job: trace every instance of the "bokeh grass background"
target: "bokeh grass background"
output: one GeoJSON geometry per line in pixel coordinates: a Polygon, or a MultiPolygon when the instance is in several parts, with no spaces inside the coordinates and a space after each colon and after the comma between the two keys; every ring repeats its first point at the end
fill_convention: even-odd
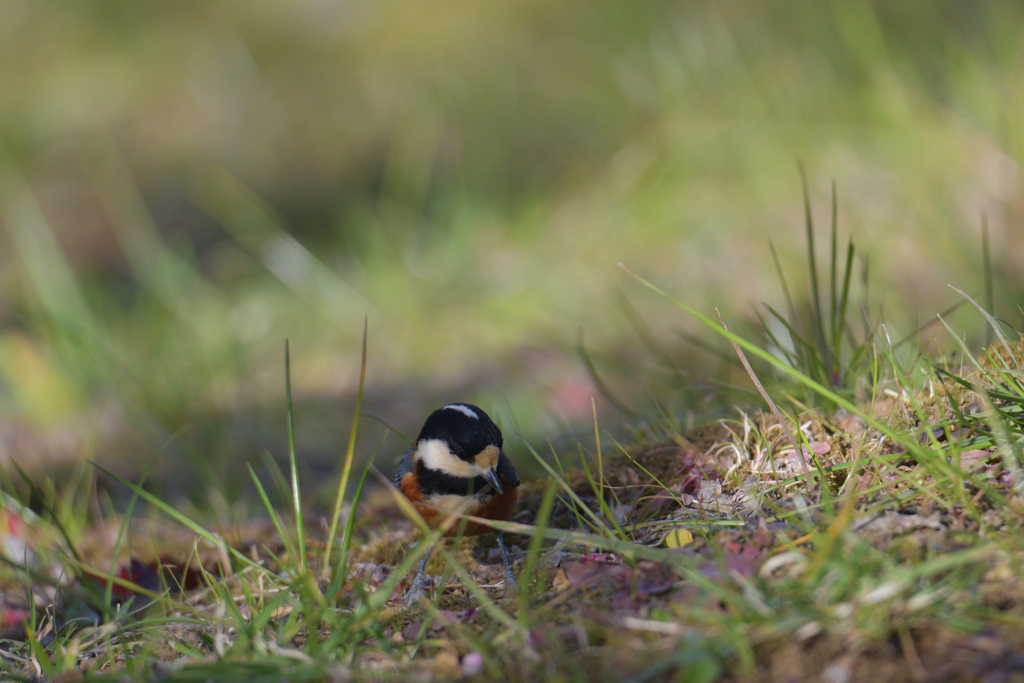
{"type": "MultiPolygon", "coordinates": [[[[476,402],[497,416],[515,453],[515,430],[534,441],[569,433],[590,421],[592,395],[606,424],[627,420],[601,397],[578,353],[580,338],[611,391],[642,415],[709,416],[721,363],[683,340],[691,323],[633,286],[616,266],[620,261],[702,311],[718,306],[734,325],[753,317],[753,304],[782,297],[767,243],[772,238],[795,291],[807,286],[799,161],[804,163],[817,222],[828,225],[830,183],[838,184],[840,233],[858,244],[859,298],[882,314],[894,339],[960,300],[946,285],[983,289],[981,223],[988,219],[998,314],[1017,328],[1024,266],[1020,161],[1024,152],[1024,12],[1018,3],[471,1],[316,0],[149,3],[71,3],[0,0],[0,456],[52,474],[88,457],[131,476],[163,452],[150,484],[224,511],[243,493],[240,462],[284,458],[283,340],[290,337],[300,461],[325,482],[343,450],[354,401],[363,319],[369,319],[368,400],[359,451],[372,453],[388,425],[410,438],[430,409],[455,399],[476,402]]],[[[390,437],[383,457],[405,450],[402,438],[390,437]]]]}

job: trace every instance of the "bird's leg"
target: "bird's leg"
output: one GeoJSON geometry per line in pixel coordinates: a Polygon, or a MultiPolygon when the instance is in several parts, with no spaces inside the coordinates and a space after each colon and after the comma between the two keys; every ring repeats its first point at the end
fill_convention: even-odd
{"type": "Polygon", "coordinates": [[[431,546],[427,551],[416,575],[414,579],[411,587],[404,600],[404,605],[407,607],[414,605],[424,593],[423,586],[425,579],[425,571],[433,546],[431,546]]]}
{"type": "Polygon", "coordinates": [[[504,578],[506,591],[513,591],[516,587],[516,578],[512,570],[509,555],[503,537],[505,532],[499,531],[495,531],[495,536],[499,547],[501,551],[504,564],[504,578]]]}

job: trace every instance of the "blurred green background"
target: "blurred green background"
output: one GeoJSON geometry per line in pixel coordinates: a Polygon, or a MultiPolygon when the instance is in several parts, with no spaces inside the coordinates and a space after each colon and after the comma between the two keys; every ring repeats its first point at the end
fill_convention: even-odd
{"type": "MultiPolygon", "coordinates": [[[[736,324],[752,317],[752,303],[781,300],[767,241],[773,239],[794,290],[806,287],[799,160],[805,163],[816,219],[827,227],[831,181],[839,187],[839,226],[868,258],[872,301],[897,336],[958,301],[946,284],[982,290],[980,218],[987,214],[996,269],[997,311],[1019,328],[1016,300],[1024,266],[1020,162],[1024,149],[1024,16],[1019,3],[483,1],[239,0],[165,3],[0,1],[0,457],[52,473],[88,457],[131,476],[162,451],[154,483],[229,506],[245,486],[240,462],[284,458],[283,340],[291,339],[299,451],[307,473],[326,483],[344,449],[353,408],[363,319],[369,316],[368,412],[411,438],[430,409],[454,400],[474,401],[497,416],[515,453],[517,429],[534,443],[589,428],[591,396],[608,426],[625,419],[600,396],[576,350],[581,334],[598,370],[621,401],[648,415],[656,401],[678,416],[706,416],[717,365],[681,339],[695,328],[681,313],[637,287],[617,266],[620,261],[702,311],[718,306],[736,324]]],[[[360,453],[375,451],[385,427],[364,419],[360,453]]],[[[385,471],[406,445],[390,437],[380,457],[385,471]]]]}

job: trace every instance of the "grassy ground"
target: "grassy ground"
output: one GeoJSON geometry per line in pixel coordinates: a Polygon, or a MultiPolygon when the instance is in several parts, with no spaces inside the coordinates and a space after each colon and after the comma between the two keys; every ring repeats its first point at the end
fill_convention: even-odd
{"type": "Polygon", "coordinates": [[[422,679],[591,680],[997,680],[1021,675],[1022,356],[1008,325],[978,315],[1017,315],[1024,132],[1020,3],[682,3],[404,3],[242,2],[93,6],[0,0],[0,222],[0,561],[2,674],[25,679],[314,680],[422,679]],[[402,609],[408,578],[433,538],[385,485],[404,437],[430,409],[452,400],[473,400],[497,418],[526,481],[519,514],[506,528],[516,547],[519,585],[502,587],[492,539],[467,539],[433,555],[430,602],[402,609]],[[839,213],[868,251],[837,243],[802,244],[798,158],[809,168],[803,196],[821,217],[838,180],[839,213]],[[730,328],[689,308],[681,315],[618,261],[707,313],[719,305],[730,328]],[[360,381],[358,328],[369,314],[371,366],[360,381]],[[297,401],[281,390],[283,337],[296,344],[289,380],[297,401]],[[809,270],[793,278],[786,265],[809,251],[809,270]],[[984,293],[977,306],[947,283],[984,293]],[[350,425],[338,413],[380,418],[350,425]]]}
{"type": "Polygon", "coordinates": [[[960,346],[944,357],[907,354],[890,340],[883,325],[868,326],[862,339],[850,330],[848,269],[834,257],[802,314],[776,317],[787,333],[769,334],[763,347],[730,333],[724,325],[689,310],[733,345],[765,403],[730,419],[685,427],[668,414],[640,421],[622,444],[603,432],[594,415],[594,441],[542,454],[525,444],[545,475],[524,485],[520,513],[495,527],[508,531],[519,574],[518,586],[500,586],[500,562],[492,538],[458,539],[439,546],[428,566],[434,579],[428,599],[407,609],[401,602],[412,572],[441,531],[428,529],[373,465],[353,470],[356,440],[351,441],[333,506],[326,517],[305,509],[294,449],[289,391],[290,470],[261,483],[249,468],[265,506],[257,521],[201,525],[145,489],[111,474],[82,470],[64,490],[38,486],[28,476],[6,481],[3,651],[5,673],[15,678],[61,680],[1002,680],[1021,675],[1023,645],[1022,344],[978,306],[997,340],[978,357],[960,346]],[[114,476],[132,493],[131,505],[122,516],[106,508],[95,492],[93,476],[114,476]],[[150,512],[130,521],[138,501],[150,512]]]}

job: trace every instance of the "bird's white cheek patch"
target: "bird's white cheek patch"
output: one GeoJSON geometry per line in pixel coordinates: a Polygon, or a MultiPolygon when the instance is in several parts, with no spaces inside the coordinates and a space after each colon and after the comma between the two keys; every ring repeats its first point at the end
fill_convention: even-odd
{"type": "Polygon", "coordinates": [[[416,452],[417,459],[423,462],[427,468],[454,476],[466,478],[474,478],[480,474],[478,467],[474,464],[466,462],[451,453],[443,441],[433,439],[419,442],[416,452]]]}

